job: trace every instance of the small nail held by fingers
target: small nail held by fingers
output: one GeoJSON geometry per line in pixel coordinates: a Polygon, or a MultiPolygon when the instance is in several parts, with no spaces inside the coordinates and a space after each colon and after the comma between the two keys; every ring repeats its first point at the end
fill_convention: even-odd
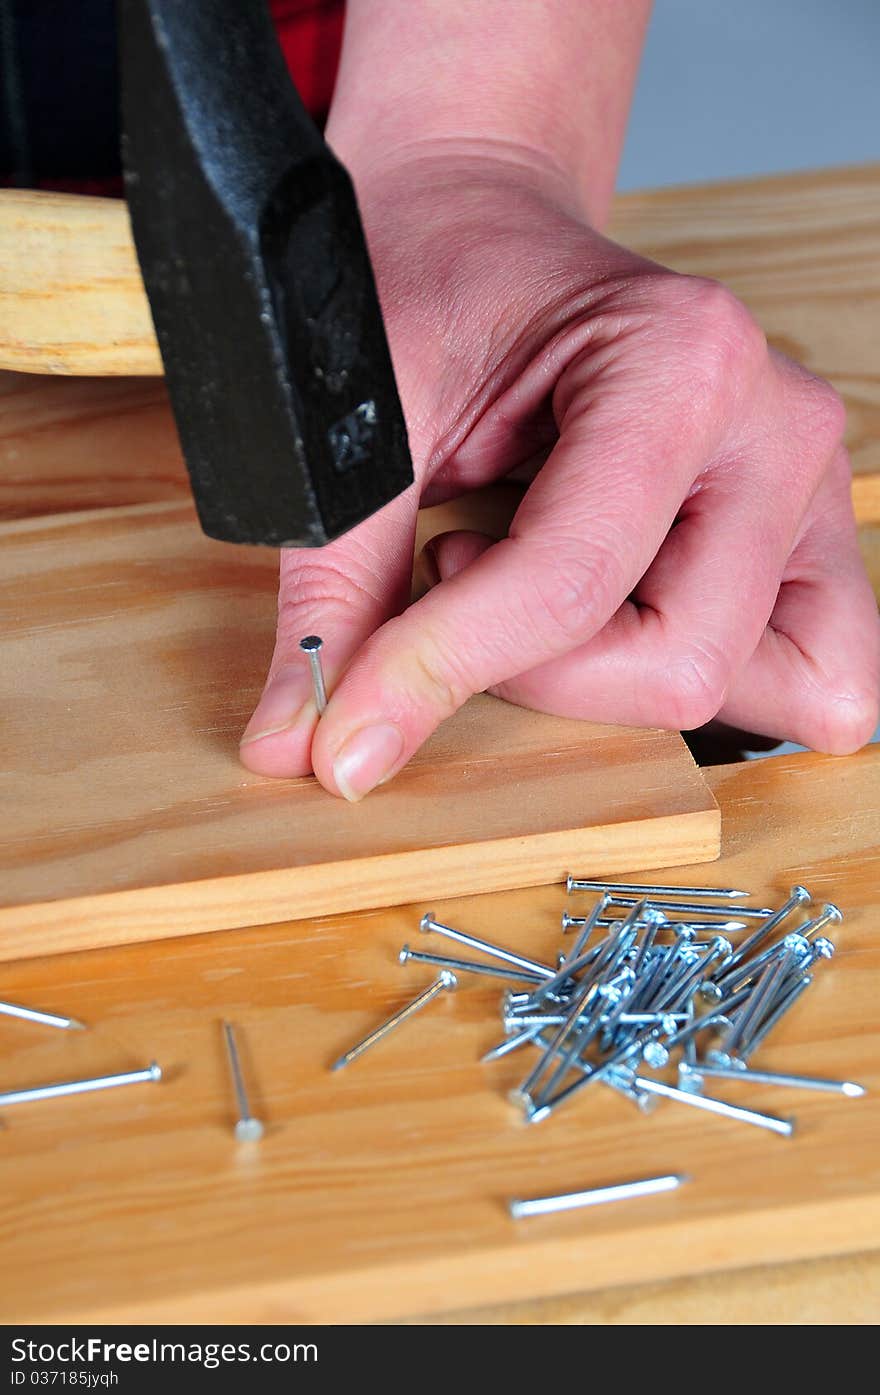
{"type": "Polygon", "coordinates": [[[316,708],[319,716],[323,715],[327,705],[327,696],[320,654],[324,642],[318,635],[311,635],[303,638],[300,642],[300,648],[307,656],[310,666],[316,708]]]}

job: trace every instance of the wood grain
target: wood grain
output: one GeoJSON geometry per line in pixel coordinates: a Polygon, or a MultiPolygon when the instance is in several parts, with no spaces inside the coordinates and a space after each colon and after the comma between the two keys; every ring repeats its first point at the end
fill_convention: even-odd
{"type": "MultiPolygon", "coordinates": [[[[855,471],[854,500],[859,518],[880,519],[880,166],[874,165],[625,194],[615,199],[611,235],[634,249],[682,271],[717,278],[728,283],[753,311],[774,344],[835,384],[848,405],[848,441],[855,471]]],[[[76,208],[70,228],[65,230],[65,203],[56,196],[0,192],[0,327],[0,366],[72,372],[107,372],[110,361],[115,373],[161,372],[133,255],[121,245],[129,235],[124,211],[110,200],[71,199],[76,208]],[[17,299],[24,210],[40,230],[32,267],[27,273],[27,298],[17,299]],[[26,329],[13,330],[23,310],[40,315],[41,335],[27,357],[20,346],[26,329]],[[93,287],[81,259],[98,259],[98,269],[128,267],[128,281],[107,276],[93,287]],[[126,330],[109,334],[117,290],[122,285],[126,330]],[[141,295],[140,322],[146,337],[131,339],[131,301],[141,295]],[[43,265],[55,238],[61,239],[51,267],[43,265]],[[65,326],[71,342],[60,348],[52,343],[65,326]],[[42,199],[49,200],[45,229],[39,212],[42,199]],[[106,242],[115,248],[109,261],[102,260],[106,242]],[[93,252],[79,245],[86,235],[94,242],[93,252]],[[89,343],[89,336],[104,332],[106,341],[89,343]]],[[[66,491],[72,500],[60,508],[91,507],[108,463],[99,454],[94,461],[94,482],[67,470],[63,451],[55,463],[46,455],[37,468],[49,472],[48,490],[56,500],[66,491]]],[[[109,503],[116,502],[120,461],[110,461],[109,503]]],[[[169,498],[176,497],[183,474],[170,478],[162,465],[169,498]]],[[[151,491],[124,501],[139,502],[160,496],[151,491]]],[[[120,401],[130,400],[132,385],[120,386],[120,401]]],[[[36,489],[31,508],[39,511],[44,496],[36,489]]],[[[24,434],[11,443],[20,450],[27,445],[24,434]]]]}
{"type": "Polygon", "coordinates": [[[57,377],[0,372],[0,521],[122,505],[189,499],[189,483],[162,378],[101,378],[57,377]]]}
{"type": "MultiPolygon", "coordinates": [[[[0,971],[0,995],[82,1018],[93,1030],[72,1036],[0,1020],[6,1086],[140,1065],[155,1055],[168,1072],[161,1085],[7,1109],[0,1161],[0,1301],[5,1321],[275,1321],[393,1319],[487,1305],[880,1248],[880,1057],[876,1005],[880,996],[880,954],[876,934],[880,872],[880,747],[846,759],[800,754],[709,771],[725,820],[725,848],[720,864],[663,872],[663,880],[748,886],[760,901],[779,900],[795,880],[845,908],[836,956],[761,1055],[767,1067],[857,1078],[870,1089],[861,1101],[736,1086],[738,1100],[798,1117],[792,1141],[667,1105],[647,1119],[607,1092],[532,1130],[522,1126],[505,1098],[523,1064],[479,1065],[478,1057],[498,1036],[498,989],[483,979],[466,984],[348,1070],[332,1076],[326,1066],[341,1050],[430,979],[429,972],[395,963],[399,945],[414,936],[425,901],[407,907],[7,964],[0,971]],[[675,1195],[515,1225],[506,1215],[504,1199],[681,1169],[695,1180],[675,1195]],[[255,1151],[236,1146],[219,1019],[236,1021],[266,1138],[255,1151]]],[[[438,902],[440,917],[536,954],[553,954],[564,897],[557,886],[438,902]]]]}
{"type": "Polygon", "coordinates": [[[418,887],[428,895],[559,881],[574,860],[608,871],[649,863],[712,859],[720,849],[718,808],[678,734],[600,727],[543,716],[482,696],[444,725],[400,777],[357,807],[329,796],[313,778],[276,782],[247,773],[237,761],[237,741],[257,698],[273,642],[277,561],[273,552],[215,543],[201,535],[190,507],[160,504],[14,523],[0,531],[0,792],[0,958],[158,937],[408,901],[418,887]]]}
{"type": "Polygon", "coordinates": [[[670,1325],[752,1326],[763,1325],[876,1325],[880,1303],[880,1253],[872,1252],[694,1276],[659,1282],[474,1309],[459,1310],[440,1316],[418,1316],[407,1321],[414,1324],[453,1325],[670,1325]]]}
{"type": "Polygon", "coordinates": [[[0,368],[57,374],[162,374],[162,365],[134,248],[126,204],[120,200],[24,190],[0,190],[0,368]]]}
{"type": "Polygon", "coordinates": [[[880,603],[880,526],[864,526],[859,529],[859,542],[862,555],[868,575],[875,593],[880,603]]]}

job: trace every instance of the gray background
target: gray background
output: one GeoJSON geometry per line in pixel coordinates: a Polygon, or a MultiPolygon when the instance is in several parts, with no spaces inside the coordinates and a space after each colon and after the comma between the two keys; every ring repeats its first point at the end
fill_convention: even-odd
{"type": "MultiPolygon", "coordinates": [[[[655,0],[618,180],[620,190],[757,175],[880,159],[880,0],[655,0]]],[[[800,749],[788,743],[774,751],[800,749]]]]}
{"type": "Polygon", "coordinates": [[[880,0],[655,0],[618,183],[622,190],[850,163],[880,158],[880,0]]]}

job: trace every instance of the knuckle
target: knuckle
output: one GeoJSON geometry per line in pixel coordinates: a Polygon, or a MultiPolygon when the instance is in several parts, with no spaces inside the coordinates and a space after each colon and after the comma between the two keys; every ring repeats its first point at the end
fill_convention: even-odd
{"type": "Polygon", "coordinates": [[[813,705],[813,712],[807,720],[805,743],[817,750],[834,755],[847,755],[856,752],[870,741],[880,718],[880,699],[875,687],[874,691],[827,694],[813,705]]]}
{"type": "Polygon", "coordinates": [[[822,676],[813,683],[805,694],[807,713],[806,743],[817,749],[835,755],[851,754],[869,742],[880,720],[880,621],[858,657],[851,652],[838,655],[838,660],[831,668],[826,660],[822,676]]]}
{"type": "Polygon", "coordinates": [[[768,347],[764,332],[746,308],[730,290],[720,283],[700,278],[687,278],[681,311],[683,318],[682,332],[690,352],[690,364],[707,398],[712,401],[731,398],[753,383],[768,361],[768,347]]]}
{"type": "Polygon", "coordinates": [[[370,583],[370,578],[350,558],[344,561],[315,556],[314,560],[298,554],[294,565],[282,563],[281,584],[279,589],[277,627],[281,639],[297,639],[320,619],[322,624],[332,623],[333,617],[344,617],[356,611],[379,609],[382,603],[370,583]]]}
{"type": "Polygon", "coordinates": [[[800,428],[824,458],[831,454],[843,439],[846,423],[846,407],[840,394],[825,380],[805,373],[801,380],[797,396],[798,412],[800,428]]]}
{"type": "Polygon", "coordinates": [[[657,694],[665,725],[680,730],[692,730],[704,725],[715,717],[724,703],[732,675],[730,663],[720,650],[704,643],[698,645],[692,642],[680,646],[671,658],[657,685],[657,694]]]}
{"type": "Polygon", "coordinates": [[[608,541],[579,542],[575,547],[570,540],[554,546],[552,540],[545,538],[535,571],[536,619],[551,647],[568,647],[589,638],[599,622],[611,614],[625,594],[620,557],[608,541]]]}

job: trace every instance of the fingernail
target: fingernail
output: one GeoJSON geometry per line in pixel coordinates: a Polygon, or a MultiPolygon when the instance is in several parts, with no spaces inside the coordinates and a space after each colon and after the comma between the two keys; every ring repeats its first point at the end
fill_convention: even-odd
{"type": "Polygon", "coordinates": [[[348,738],[338,752],[333,765],[333,778],[340,792],[349,802],[357,802],[390,775],[401,756],[404,746],[403,733],[394,724],[379,724],[362,728],[348,738]]]}
{"type": "Polygon", "coordinates": [[[316,715],[314,704],[304,700],[304,693],[307,685],[301,673],[289,673],[281,670],[266,688],[240,740],[240,745],[249,744],[274,734],[291,730],[306,720],[314,722],[316,715]]]}

